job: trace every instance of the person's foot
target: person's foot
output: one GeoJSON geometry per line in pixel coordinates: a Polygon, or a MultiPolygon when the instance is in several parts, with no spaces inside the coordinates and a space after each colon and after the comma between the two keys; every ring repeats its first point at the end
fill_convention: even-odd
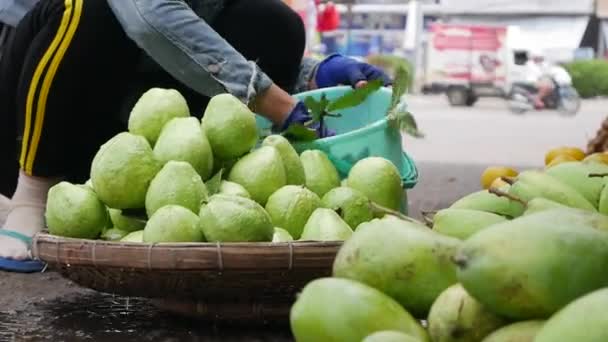
{"type": "MultiPolygon", "coordinates": [[[[37,233],[43,230],[44,226],[44,212],[45,208],[43,204],[39,204],[31,203],[27,204],[21,203],[13,203],[9,214],[3,228],[9,230],[19,233],[29,237],[33,237],[37,233]]],[[[15,260],[24,260],[32,258],[28,245],[22,241],[13,237],[4,235],[0,235],[0,257],[15,260]]]]}
{"type": "Polygon", "coordinates": [[[0,195],[0,227],[4,226],[4,224],[8,215],[10,211],[11,200],[1,194],[0,195]]]}
{"type": "MultiPolygon", "coordinates": [[[[60,180],[54,179],[28,176],[24,172],[20,172],[19,178],[16,190],[10,204],[10,208],[4,224],[1,228],[12,231],[27,237],[32,237],[37,233],[43,230],[45,223],[44,215],[46,204],[47,194],[50,188],[60,180]]],[[[17,238],[8,234],[0,234],[0,257],[13,260],[23,260],[31,258],[29,246],[21,238],[17,238]]]]}

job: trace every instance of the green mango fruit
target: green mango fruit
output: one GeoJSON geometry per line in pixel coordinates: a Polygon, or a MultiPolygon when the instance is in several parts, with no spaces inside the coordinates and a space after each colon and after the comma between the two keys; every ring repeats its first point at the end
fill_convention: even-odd
{"type": "Polygon", "coordinates": [[[533,320],[531,321],[524,321],[515,323],[502,327],[486,337],[482,342],[533,342],[538,332],[544,325],[545,321],[541,320],[533,320]]]}
{"type": "Polygon", "coordinates": [[[463,240],[468,238],[479,231],[498,223],[508,221],[505,217],[495,214],[478,210],[462,209],[453,209],[449,208],[438,211],[434,216],[433,221],[433,230],[444,235],[449,236],[463,240]]]}
{"type": "Polygon", "coordinates": [[[428,318],[429,333],[433,342],[478,342],[493,331],[507,323],[504,319],[488,310],[485,306],[469,295],[461,284],[455,284],[444,291],[437,299],[431,308],[428,318]]]}
{"type": "Polygon", "coordinates": [[[458,279],[468,292],[494,312],[513,319],[545,319],[576,298],[589,292],[608,285],[608,277],[605,271],[608,266],[608,234],[593,227],[594,220],[583,211],[554,209],[518,218],[508,222],[497,224],[478,233],[465,241],[455,256],[454,261],[458,266],[458,279]]]}
{"type": "Polygon", "coordinates": [[[421,342],[430,342],[427,333],[409,313],[395,301],[380,291],[361,283],[347,279],[331,278],[322,278],[313,281],[306,285],[291,308],[290,317],[291,330],[297,342],[359,342],[372,333],[389,330],[402,332],[416,338],[421,342]]]}
{"type": "Polygon", "coordinates": [[[599,214],[600,213],[604,215],[608,215],[608,186],[606,186],[607,182],[601,192],[598,207],[599,214]]]}
{"type": "Polygon", "coordinates": [[[566,162],[547,169],[546,173],[552,176],[576,190],[581,194],[592,204],[597,208],[599,204],[600,195],[605,183],[604,179],[599,177],[590,177],[591,174],[608,174],[608,165],[596,163],[566,162]]]}
{"type": "Polygon", "coordinates": [[[564,209],[571,208],[562,204],[542,197],[538,197],[531,200],[527,202],[526,209],[523,215],[529,215],[547,210],[554,209],[564,209]]]}
{"type": "Polygon", "coordinates": [[[540,330],[533,342],[577,341],[575,342],[601,342],[608,341],[608,316],[605,311],[608,306],[608,288],[604,288],[588,294],[577,299],[570,303],[548,320],[540,330]]]}
{"type": "Polygon", "coordinates": [[[362,342],[420,342],[420,340],[407,334],[397,331],[381,331],[372,334],[366,337],[362,342]]]}
{"type": "Polygon", "coordinates": [[[451,209],[466,209],[483,211],[493,213],[495,214],[512,218],[518,217],[522,215],[525,209],[525,207],[523,203],[493,194],[486,190],[473,193],[466,196],[457,201],[450,206],[451,209]]]}
{"type": "Polygon", "coordinates": [[[447,288],[457,282],[455,266],[450,261],[460,244],[460,240],[438,234],[422,225],[393,218],[387,219],[377,219],[361,224],[352,237],[343,244],[336,257],[333,267],[333,276],[357,280],[376,288],[394,298],[410,312],[418,317],[425,317],[436,298],[447,288]]]}
{"type": "Polygon", "coordinates": [[[508,193],[524,201],[528,202],[533,199],[539,197],[546,198],[570,207],[588,210],[592,211],[596,211],[595,206],[576,190],[570,186],[562,182],[558,179],[548,174],[538,171],[525,171],[519,174],[515,182],[510,189],[508,193]]]}

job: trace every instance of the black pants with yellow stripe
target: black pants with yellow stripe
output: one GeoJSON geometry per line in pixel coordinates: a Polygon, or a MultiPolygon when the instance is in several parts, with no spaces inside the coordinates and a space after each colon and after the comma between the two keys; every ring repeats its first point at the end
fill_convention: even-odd
{"type": "MultiPolygon", "coordinates": [[[[62,177],[74,182],[84,182],[89,176],[90,164],[100,145],[119,132],[126,130],[126,118],[130,109],[141,94],[150,87],[177,88],[187,99],[193,115],[202,115],[208,99],[177,81],[150,60],[124,32],[105,0],[42,0],[20,22],[0,61],[0,193],[10,197],[15,188],[19,168],[29,175],[44,177],[62,177]],[[138,69],[143,59],[152,65],[152,71],[138,69]]],[[[248,59],[258,61],[262,69],[280,86],[286,89],[293,87],[303,52],[305,39],[302,23],[292,20],[294,16],[276,16],[281,23],[259,22],[252,13],[270,10],[263,6],[284,7],[280,0],[233,0],[211,26],[248,59]],[[285,54],[281,63],[264,62],[276,60],[277,46],[292,53],[285,54]],[[301,35],[285,37],[285,32],[301,32],[301,35]],[[285,30],[276,30],[277,24],[293,27],[285,30]]]]}

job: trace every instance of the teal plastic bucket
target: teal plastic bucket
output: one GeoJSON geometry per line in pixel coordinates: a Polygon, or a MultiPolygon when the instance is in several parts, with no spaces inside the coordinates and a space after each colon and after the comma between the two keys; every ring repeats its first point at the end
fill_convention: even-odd
{"type": "MultiPolygon", "coordinates": [[[[390,88],[381,88],[359,106],[340,111],[343,117],[335,118],[326,118],[327,126],[337,132],[336,136],[317,140],[307,143],[295,143],[294,147],[300,153],[305,150],[316,149],[324,151],[338,170],[342,178],[346,178],[350,170],[356,162],[367,157],[374,156],[382,157],[391,161],[396,165],[400,172],[404,188],[411,189],[418,183],[418,171],[413,161],[405,151],[403,151],[401,133],[389,126],[385,116],[390,104],[392,93],[390,88]]],[[[339,97],[352,88],[348,87],[335,87],[316,90],[297,94],[295,97],[302,100],[309,96],[319,99],[323,93],[331,100],[339,97]]],[[[270,121],[258,115],[256,121],[261,132],[267,132],[272,125],[270,121]]]]}

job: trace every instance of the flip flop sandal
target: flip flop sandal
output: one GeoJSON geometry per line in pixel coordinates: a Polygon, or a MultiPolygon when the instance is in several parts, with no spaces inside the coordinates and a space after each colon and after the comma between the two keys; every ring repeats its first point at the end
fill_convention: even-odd
{"type": "MultiPolygon", "coordinates": [[[[35,260],[30,259],[28,260],[15,260],[7,258],[0,257],[0,270],[5,271],[21,273],[34,273],[41,272],[45,269],[46,265],[45,263],[35,260]]],[[[14,231],[6,229],[0,229],[0,236],[7,236],[13,238],[22,242],[28,246],[28,250],[31,250],[32,238],[21,233],[14,231]]]]}

